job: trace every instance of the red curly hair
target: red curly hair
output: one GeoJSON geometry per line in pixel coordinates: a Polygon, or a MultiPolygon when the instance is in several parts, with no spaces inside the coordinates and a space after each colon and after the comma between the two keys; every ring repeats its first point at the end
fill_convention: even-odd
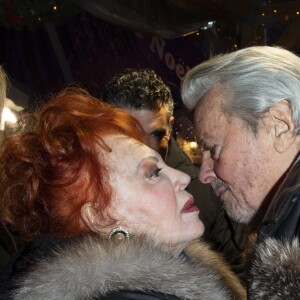
{"type": "Polygon", "coordinates": [[[31,239],[40,234],[49,234],[61,237],[74,237],[90,230],[80,222],[80,209],[85,203],[91,202],[102,215],[110,203],[112,192],[108,179],[110,170],[105,162],[105,151],[111,151],[102,138],[110,134],[124,134],[143,143],[145,135],[142,128],[136,120],[127,113],[98,100],[80,88],[68,88],[55,96],[45,105],[36,112],[24,116],[24,125],[17,134],[8,138],[1,146],[0,159],[0,217],[5,221],[15,225],[24,238],[31,239]],[[100,146],[103,151],[98,151],[100,146]]]}

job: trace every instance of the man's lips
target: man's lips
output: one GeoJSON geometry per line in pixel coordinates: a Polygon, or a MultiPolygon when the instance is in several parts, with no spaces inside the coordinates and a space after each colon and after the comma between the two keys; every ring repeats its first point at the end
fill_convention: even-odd
{"type": "Polygon", "coordinates": [[[185,204],[183,208],[181,209],[180,213],[184,213],[199,212],[199,210],[197,206],[195,206],[194,201],[193,197],[192,199],[191,197],[185,204]]]}

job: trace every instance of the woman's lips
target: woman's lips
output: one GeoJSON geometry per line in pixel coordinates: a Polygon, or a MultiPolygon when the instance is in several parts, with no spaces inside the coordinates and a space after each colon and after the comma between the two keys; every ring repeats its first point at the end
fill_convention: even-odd
{"type": "Polygon", "coordinates": [[[195,206],[194,201],[193,197],[192,199],[191,197],[185,204],[183,208],[181,209],[180,213],[184,213],[199,212],[199,210],[197,206],[195,206]]]}

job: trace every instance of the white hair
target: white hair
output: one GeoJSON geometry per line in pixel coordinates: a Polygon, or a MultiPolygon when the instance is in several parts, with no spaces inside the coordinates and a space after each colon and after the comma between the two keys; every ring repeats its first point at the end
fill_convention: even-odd
{"type": "Polygon", "coordinates": [[[279,47],[261,46],[253,46],[229,53],[216,56],[198,65],[189,71],[186,75],[182,85],[182,96],[183,102],[188,108],[193,109],[205,94],[212,88],[217,85],[221,86],[226,94],[226,101],[224,109],[228,114],[237,116],[244,120],[255,133],[257,131],[258,123],[265,113],[275,104],[279,101],[284,99],[289,102],[293,114],[293,118],[296,125],[295,133],[300,135],[300,58],[296,55],[289,51],[279,47]]]}

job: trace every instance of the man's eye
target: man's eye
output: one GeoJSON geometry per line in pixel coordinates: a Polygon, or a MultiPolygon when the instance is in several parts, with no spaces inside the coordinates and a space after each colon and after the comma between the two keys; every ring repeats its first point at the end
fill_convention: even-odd
{"type": "Polygon", "coordinates": [[[158,139],[161,139],[165,136],[166,132],[164,131],[155,131],[151,133],[151,136],[158,139]]]}
{"type": "Polygon", "coordinates": [[[216,152],[216,147],[215,146],[213,147],[209,147],[209,150],[212,158],[213,158],[216,152]]]}
{"type": "Polygon", "coordinates": [[[214,158],[214,157],[216,153],[216,146],[214,146],[210,147],[202,144],[200,147],[201,152],[209,151],[212,158],[214,158]]]}
{"type": "Polygon", "coordinates": [[[149,175],[149,178],[155,178],[159,177],[159,174],[162,169],[163,168],[156,168],[152,170],[149,175]]]}

